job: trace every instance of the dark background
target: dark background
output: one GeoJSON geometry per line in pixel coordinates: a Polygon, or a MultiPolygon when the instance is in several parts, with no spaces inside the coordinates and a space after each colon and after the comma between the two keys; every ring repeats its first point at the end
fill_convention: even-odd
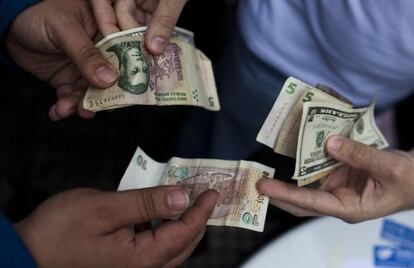
{"type": "MultiPolygon", "coordinates": [[[[135,106],[97,114],[96,118],[89,121],[74,117],[58,122],[52,122],[48,117],[48,110],[55,100],[54,90],[44,83],[17,69],[2,66],[0,70],[2,80],[0,104],[0,207],[11,220],[18,221],[32,211],[38,204],[52,195],[67,189],[78,187],[91,187],[103,190],[115,190],[137,146],[141,146],[150,156],[159,161],[167,161],[172,155],[172,151],[181,123],[195,107],[151,107],[135,106]]],[[[268,242],[287,230],[306,220],[295,217],[269,206],[265,232],[259,233],[230,227],[209,227],[207,234],[192,257],[182,267],[235,267],[268,242]]],[[[213,62],[219,57],[230,31],[237,0],[219,1],[193,1],[188,3],[177,25],[194,31],[197,45],[213,62]]],[[[413,132],[410,126],[411,120],[413,98],[409,98],[397,106],[397,127],[401,149],[411,149],[413,132]]],[[[263,148],[262,152],[250,158],[273,167],[277,160],[279,176],[288,179],[292,171],[294,163],[289,159],[275,156],[270,150],[263,148]]]]}

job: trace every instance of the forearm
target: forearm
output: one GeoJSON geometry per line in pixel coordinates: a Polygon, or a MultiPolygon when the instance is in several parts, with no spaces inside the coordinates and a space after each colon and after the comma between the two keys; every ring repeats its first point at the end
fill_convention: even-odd
{"type": "Polygon", "coordinates": [[[3,39],[10,25],[16,16],[25,9],[34,4],[40,1],[36,0],[0,0],[0,38],[1,42],[0,53],[0,64],[5,64],[10,61],[7,57],[3,48],[3,39]]]}

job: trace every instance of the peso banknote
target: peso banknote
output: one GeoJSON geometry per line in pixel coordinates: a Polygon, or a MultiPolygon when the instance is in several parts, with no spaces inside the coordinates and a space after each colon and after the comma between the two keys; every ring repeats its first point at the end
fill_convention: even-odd
{"type": "Polygon", "coordinates": [[[178,185],[184,188],[188,193],[192,203],[203,192],[209,189],[214,189],[220,194],[214,210],[208,222],[209,225],[238,227],[252,230],[262,232],[264,227],[268,204],[268,198],[257,191],[255,186],[257,181],[264,177],[273,177],[274,173],[274,169],[255,162],[247,161],[236,161],[209,159],[186,159],[175,157],[171,158],[167,163],[158,163],[145,154],[139,147],[135,153],[119,185],[118,190],[124,190],[151,187],[161,185],[178,185]]]}
{"type": "Polygon", "coordinates": [[[190,105],[203,107],[209,110],[218,111],[220,107],[211,62],[203,53],[194,46],[193,34],[186,30],[176,27],[165,50],[161,55],[155,56],[148,52],[144,44],[144,37],[147,27],[142,27],[120,32],[108,36],[96,44],[99,51],[118,71],[118,80],[113,86],[104,90],[90,87],[87,91],[83,100],[83,106],[86,110],[97,111],[112,109],[133,105],[190,105]]]}
{"type": "Polygon", "coordinates": [[[315,88],[293,77],[289,77],[286,81],[276,101],[257,136],[258,141],[272,148],[277,153],[290,157],[295,158],[299,132],[302,115],[303,103],[318,101],[336,104],[348,107],[352,107],[351,102],[347,100],[331,89],[327,87],[315,88]]]}
{"type": "Polygon", "coordinates": [[[327,175],[341,164],[326,153],[325,146],[326,141],[332,134],[338,134],[359,142],[381,149],[387,147],[388,143],[375,125],[374,114],[374,101],[368,108],[351,108],[324,102],[309,102],[303,104],[303,111],[298,140],[299,145],[297,149],[295,170],[293,179],[299,180],[299,185],[307,184],[327,175]]]}

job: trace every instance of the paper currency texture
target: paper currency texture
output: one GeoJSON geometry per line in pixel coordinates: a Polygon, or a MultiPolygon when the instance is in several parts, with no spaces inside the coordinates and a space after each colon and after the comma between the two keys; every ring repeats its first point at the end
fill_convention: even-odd
{"type": "Polygon", "coordinates": [[[293,77],[289,77],[286,81],[271,111],[265,121],[257,137],[257,141],[258,141],[272,148],[277,153],[290,157],[295,158],[298,144],[298,137],[304,103],[307,102],[321,101],[341,105],[347,107],[352,107],[352,105],[338,98],[331,96],[338,94],[329,89],[321,90],[313,87],[293,77]]]}
{"type": "Polygon", "coordinates": [[[274,152],[296,159],[295,171],[292,179],[296,179],[299,186],[304,186],[330,174],[333,170],[341,164],[328,156],[325,150],[325,143],[328,137],[334,134],[338,134],[362,143],[382,149],[388,146],[388,144],[376,126],[374,118],[374,100],[368,108],[354,108],[351,102],[330,88],[322,85],[316,88],[290,76],[286,81],[276,101],[257,136],[258,141],[272,148],[274,152]]]}
{"type": "Polygon", "coordinates": [[[203,107],[209,110],[218,111],[220,107],[211,64],[210,60],[199,50],[194,47],[193,34],[186,30],[176,27],[167,46],[162,54],[157,56],[152,55],[145,47],[144,38],[146,26],[134,29],[120,32],[108,36],[95,45],[99,51],[118,71],[118,79],[114,85],[104,90],[91,87],[87,90],[83,102],[83,106],[86,110],[97,111],[112,109],[133,105],[190,105],[203,107]]]}
{"type": "Polygon", "coordinates": [[[191,202],[194,202],[201,193],[209,189],[215,189],[219,194],[218,201],[209,221],[208,225],[239,227],[256,231],[262,232],[264,227],[268,204],[268,198],[257,191],[255,186],[258,180],[264,177],[273,177],[274,173],[274,169],[255,162],[247,161],[236,161],[209,159],[186,159],[175,157],[171,158],[168,163],[158,163],[145,154],[139,147],[135,153],[120,183],[118,190],[124,190],[151,187],[159,185],[177,185],[182,187],[186,190],[190,197],[191,202]]]}
{"type": "Polygon", "coordinates": [[[293,178],[297,180],[309,179],[311,177],[315,179],[325,176],[328,171],[338,167],[341,163],[327,155],[325,148],[326,141],[332,134],[337,134],[351,139],[377,148],[382,149],[388,146],[386,141],[373,122],[373,118],[374,102],[368,107],[359,109],[343,107],[336,105],[323,102],[310,102],[304,104],[301,126],[298,141],[299,147],[297,148],[295,172],[293,178]]]}

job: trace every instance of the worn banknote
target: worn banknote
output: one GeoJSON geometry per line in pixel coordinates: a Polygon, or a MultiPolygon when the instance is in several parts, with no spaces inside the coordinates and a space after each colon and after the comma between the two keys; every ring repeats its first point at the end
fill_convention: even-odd
{"type": "Polygon", "coordinates": [[[295,158],[298,141],[299,130],[302,116],[303,105],[305,102],[318,101],[341,105],[347,107],[352,107],[352,103],[332,90],[326,87],[318,88],[313,87],[293,77],[289,77],[286,81],[277,99],[257,136],[258,141],[272,148],[276,153],[295,158]]]}
{"type": "Polygon", "coordinates": [[[321,85],[313,87],[293,77],[288,77],[276,101],[257,136],[258,141],[272,148],[277,153],[291,157],[296,159],[296,166],[293,179],[297,180],[299,186],[303,186],[313,182],[331,173],[340,164],[327,156],[324,147],[327,137],[333,134],[339,134],[381,149],[389,146],[376,126],[373,114],[374,110],[374,100],[368,108],[354,109],[351,101],[342,96],[332,89],[321,85]],[[330,118],[318,114],[314,120],[307,121],[307,113],[314,103],[327,109],[335,108],[338,112],[333,112],[330,118]],[[332,122],[331,126],[326,122],[332,122]]]}
{"type": "Polygon", "coordinates": [[[87,90],[83,102],[83,108],[92,111],[98,111],[123,107],[133,105],[190,105],[203,107],[209,110],[216,111],[221,110],[210,60],[199,50],[195,48],[193,34],[186,30],[176,27],[167,46],[162,54],[157,56],[152,55],[145,47],[144,38],[146,26],[109,35],[95,45],[100,52],[118,71],[118,79],[114,85],[104,90],[91,87],[87,90]]]}
{"type": "Polygon", "coordinates": [[[303,111],[298,140],[298,146],[296,154],[296,164],[293,179],[300,180],[305,180],[309,183],[330,173],[330,171],[342,164],[330,157],[325,150],[325,142],[332,134],[337,134],[368,145],[381,149],[385,148],[389,145],[375,124],[374,115],[374,101],[368,108],[351,108],[324,102],[309,102],[303,104],[303,111]]]}
{"type": "Polygon", "coordinates": [[[255,162],[247,161],[236,161],[209,159],[186,159],[175,157],[171,158],[167,163],[160,163],[155,161],[148,156],[138,147],[120,183],[118,190],[124,190],[151,187],[161,185],[178,185],[184,188],[188,193],[192,203],[203,192],[209,189],[214,189],[220,194],[214,210],[208,222],[209,225],[224,226],[233,226],[252,230],[262,232],[264,227],[268,204],[268,198],[256,190],[256,184],[258,180],[264,177],[273,177],[274,173],[274,169],[255,162]]]}

